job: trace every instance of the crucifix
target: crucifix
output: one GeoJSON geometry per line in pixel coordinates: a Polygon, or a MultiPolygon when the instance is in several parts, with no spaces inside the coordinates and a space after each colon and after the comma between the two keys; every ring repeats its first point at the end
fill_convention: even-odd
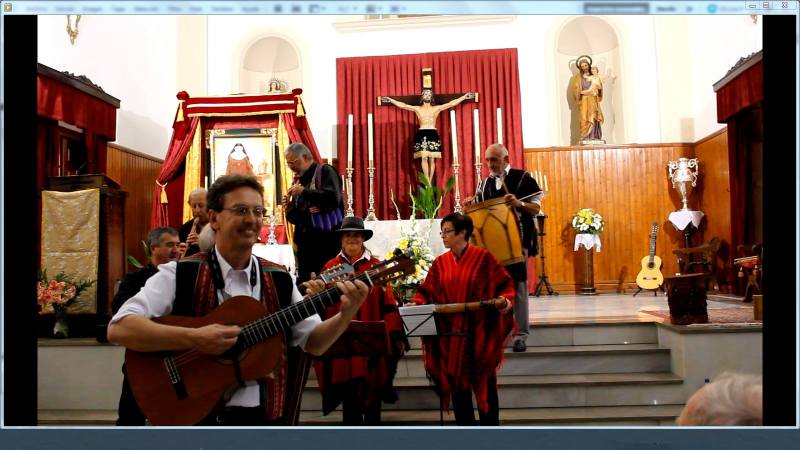
{"type": "Polygon", "coordinates": [[[394,106],[416,113],[419,127],[414,137],[414,159],[420,159],[423,172],[432,184],[435,167],[435,159],[441,158],[441,141],[436,126],[436,120],[440,112],[453,107],[463,102],[478,102],[478,93],[457,93],[434,95],[432,88],[432,78],[433,74],[431,68],[422,68],[422,95],[400,96],[392,97],[380,95],[377,99],[377,106],[394,106]]]}

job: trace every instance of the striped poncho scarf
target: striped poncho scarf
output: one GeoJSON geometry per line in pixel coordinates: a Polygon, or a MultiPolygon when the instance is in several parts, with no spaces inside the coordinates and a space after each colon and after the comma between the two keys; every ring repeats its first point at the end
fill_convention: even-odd
{"type": "MultiPolygon", "coordinates": [[[[475,393],[479,410],[488,412],[487,385],[490,376],[495,374],[503,359],[503,349],[514,328],[514,319],[512,314],[502,314],[496,310],[481,310],[464,314],[436,315],[439,336],[423,339],[426,371],[437,385],[445,410],[449,405],[450,394],[455,391],[471,390],[475,393]]],[[[513,281],[506,271],[489,252],[484,249],[468,244],[459,259],[450,251],[436,258],[426,278],[414,298],[414,302],[420,304],[431,303],[435,304],[464,303],[490,299],[502,296],[511,301],[515,293],[513,281]]]]}

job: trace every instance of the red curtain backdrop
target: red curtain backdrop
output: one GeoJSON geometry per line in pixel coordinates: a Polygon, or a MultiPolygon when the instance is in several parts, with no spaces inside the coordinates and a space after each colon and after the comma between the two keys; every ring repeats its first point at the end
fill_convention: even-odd
{"type": "Polygon", "coordinates": [[[117,108],[101,100],[55,80],[41,76],[37,76],[37,115],[55,120],[60,120],[85,130],[90,130],[94,133],[106,137],[108,141],[114,141],[116,137],[116,112],[117,108]]]}
{"type": "MultiPolygon", "coordinates": [[[[338,172],[346,175],[347,159],[347,128],[348,114],[353,114],[353,165],[355,169],[353,176],[355,214],[363,217],[368,207],[369,179],[368,173],[367,114],[373,113],[375,174],[374,178],[375,208],[378,219],[396,219],[396,213],[389,199],[392,190],[404,219],[410,213],[409,186],[416,188],[420,166],[413,159],[413,136],[418,127],[415,113],[390,106],[377,106],[377,96],[419,95],[421,91],[421,69],[433,68],[433,90],[435,94],[479,92],[479,103],[463,103],[455,107],[457,128],[460,193],[462,199],[474,193],[476,185],[473,110],[479,109],[480,133],[480,159],[487,146],[497,141],[496,108],[502,108],[503,142],[509,150],[512,167],[522,167],[523,151],[517,49],[495,49],[487,50],[346,58],[337,58],[337,142],[338,172]]],[[[449,109],[441,113],[437,121],[437,129],[442,140],[442,159],[436,161],[436,185],[443,187],[445,180],[453,174],[453,161],[449,109]]],[[[452,211],[454,192],[445,198],[440,217],[452,211]]],[[[486,176],[487,170],[484,164],[482,176],[486,176]]]]}
{"type": "MultiPolygon", "coordinates": [[[[175,131],[171,139],[169,148],[154,188],[153,204],[151,215],[151,227],[167,226],[178,227],[182,224],[185,167],[184,163],[191,146],[194,134],[198,132],[205,136],[207,130],[224,129],[272,128],[278,127],[278,113],[250,116],[230,116],[190,117],[174,124],[175,131]],[[168,204],[161,203],[161,187],[164,183],[168,204]]],[[[280,113],[291,142],[301,142],[308,146],[316,161],[322,161],[305,116],[298,117],[293,113],[280,113]]],[[[209,152],[203,151],[201,162],[201,180],[205,175],[205,170],[209,152]]]]}
{"type": "MultiPolygon", "coordinates": [[[[736,246],[744,244],[755,244],[755,242],[747,242],[748,236],[753,232],[747,228],[750,222],[747,217],[752,208],[749,195],[746,190],[753,183],[749,178],[750,169],[749,165],[750,145],[755,134],[753,120],[761,121],[761,115],[753,115],[751,109],[761,103],[763,99],[763,63],[757,62],[716,91],[718,123],[727,123],[731,209],[731,254],[737,257],[736,246]]],[[[744,295],[741,285],[730,280],[737,294],[744,295]]]]}

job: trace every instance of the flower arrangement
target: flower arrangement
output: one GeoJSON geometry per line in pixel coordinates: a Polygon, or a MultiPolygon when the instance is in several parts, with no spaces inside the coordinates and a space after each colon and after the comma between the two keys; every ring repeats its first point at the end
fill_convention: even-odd
{"type": "Polygon", "coordinates": [[[590,234],[599,235],[604,229],[604,222],[602,216],[594,211],[590,208],[582,208],[573,217],[571,223],[572,226],[578,234],[590,234]]]}
{"type": "MultiPolygon", "coordinates": [[[[407,230],[402,224],[400,228],[400,237],[393,247],[404,251],[411,249],[411,258],[415,264],[415,272],[405,277],[397,279],[391,282],[392,288],[402,296],[404,300],[410,300],[413,296],[419,286],[425,279],[434,259],[432,252],[428,244],[428,240],[423,236],[429,236],[434,221],[429,221],[427,229],[421,233],[417,231],[415,215],[417,208],[413,195],[412,198],[412,212],[409,218],[410,222],[410,226],[407,230]]],[[[395,207],[397,213],[397,217],[401,219],[401,214],[393,196],[393,192],[390,191],[390,198],[395,207]]],[[[384,256],[387,259],[394,257],[392,250],[384,256]]]]}
{"type": "Polygon", "coordinates": [[[39,314],[44,314],[51,309],[55,313],[56,319],[54,330],[55,337],[67,337],[69,332],[69,328],[66,322],[66,310],[84,290],[91,286],[96,281],[85,279],[77,281],[72,277],[60,271],[52,280],[48,278],[46,270],[39,271],[37,287],[37,302],[40,306],[39,314]]]}
{"type": "Polygon", "coordinates": [[[441,146],[441,142],[431,141],[427,141],[427,137],[423,137],[422,142],[414,143],[414,149],[416,152],[423,151],[438,151],[441,146]]]}

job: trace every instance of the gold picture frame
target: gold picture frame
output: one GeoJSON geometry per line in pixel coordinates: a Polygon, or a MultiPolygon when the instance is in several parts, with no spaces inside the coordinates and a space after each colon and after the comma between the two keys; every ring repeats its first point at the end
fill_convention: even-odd
{"type": "Polygon", "coordinates": [[[264,207],[270,212],[277,206],[276,189],[278,164],[279,160],[276,155],[277,147],[277,128],[267,129],[239,129],[211,130],[207,131],[207,146],[208,150],[207,171],[207,188],[221,175],[236,173],[255,176],[264,187],[264,207]]]}

